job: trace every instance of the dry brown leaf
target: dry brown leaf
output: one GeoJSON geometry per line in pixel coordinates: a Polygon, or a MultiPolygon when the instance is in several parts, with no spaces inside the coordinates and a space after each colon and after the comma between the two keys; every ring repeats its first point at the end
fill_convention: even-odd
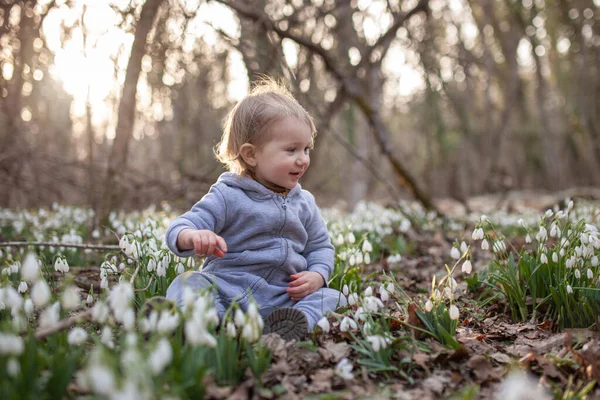
{"type": "Polygon", "coordinates": [[[311,393],[317,393],[330,392],[332,388],[332,379],[334,375],[334,371],[330,368],[331,369],[322,369],[315,371],[315,373],[310,376],[311,381],[308,386],[307,391],[311,393]]]}
{"type": "Polygon", "coordinates": [[[319,352],[325,361],[338,363],[342,359],[349,356],[351,352],[351,348],[347,343],[343,342],[337,343],[331,340],[329,340],[322,345],[324,346],[319,348],[319,352]]]}

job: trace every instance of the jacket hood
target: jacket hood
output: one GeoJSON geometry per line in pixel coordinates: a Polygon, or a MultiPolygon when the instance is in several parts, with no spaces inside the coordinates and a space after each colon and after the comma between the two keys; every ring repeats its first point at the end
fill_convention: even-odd
{"type": "MultiPolygon", "coordinates": [[[[248,177],[243,177],[230,172],[222,173],[216,182],[218,183],[224,184],[230,187],[239,188],[248,193],[251,197],[255,198],[266,199],[278,195],[278,194],[265,187],[260,183],[248,177]]],[[[302,189],[301,185],[298,183],[295,187],[290,190],[287,197],[291,197],[300,193],[302,189]]]]}

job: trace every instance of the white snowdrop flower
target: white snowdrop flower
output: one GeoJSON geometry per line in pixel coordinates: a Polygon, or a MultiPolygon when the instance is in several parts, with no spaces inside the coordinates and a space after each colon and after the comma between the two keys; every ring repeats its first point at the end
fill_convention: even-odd
{"type": "Polygon", "coordinates": [[[363,307],[358,307],[354,315],[354,319],[358,321],[364,321],[366,317],[365,314],[363,307]]]}
{"type": "Polygon", "coordinates": [[[567,285],[566,289],[567,293],[572,294],[573,292],[573,290],[571,286],[569,285],[567,285]]]}
{"type": "Polygon", "coordinates": [[[362,245],[362,252],[365,253],[369,253],[373,251],[373,248],[371,243],[366,239],[365,240],[362,245]]]}
{"type": "Polygon", "coordinates": [[[107,325],[105,325],[102,330],[101,334],[100,341],[110,349],[114,348],[113,333],[111,328],[107,325]]]}
{"type": "Polygon", "coordinates": [[[571,257],[567,259],[565,265],[566,263],[566,268],[570,269],[574,267],[576,260],[574,256],[571,257]]]}
{"type": "Polygon", "coordinates": [[[425,309],[427,312],[431,312],[433,308],[433,304],[431,300],[427,300],[427,302],[425,304],[425,309]]]}
{"type": "Polygon", "coordinates": [[[86,331],[83,328],[79,327],[74,327],[69,333],[67,337],[67,340],[70,345],[74,346],[78,346],[84,343],[87,339],[88,335],[86,331]]]}
{"type": "Polygon", "coordinates": [[[242,328],[246,323],[246,319],[244,314],[242,310],[241,309],[237,309],[234,314],[234,321],[238,328],[242,328]]]}
{"type": "Polygon", "coordinates": [[[548,262],[548,261],[547,257],[545,253],[541,253],[540,258],[540,262],[543,264],[547,264],[548,262]]]}
{"type": "Polygon", "coordinates": [[[154,258],[151,258],[147,265],[147,271],[149,272],[153,272],[156,268],[156,262],[154,258]]]}
{"type": "Polygon", "coordinates": [[[528,233],[525,238],[525,242],[529,244],[530,243],[532,242],[532,239],[530,235],[528,233]]]}
{"type": "Polygon", "coordinates": [[[344,284],[342,290],[342,294],[343,292],[344,296],[348,296],[349,292],[349,289],[347,284],[344,284]]]}
{"type": "Polygon", "coordinates": [[[354,266],[356,263],[356,258],[355,254],[351,254],[353,255],[350,255],[348,262],[350,266],[354,266]]]}
{"type": "Polygon", "coordinates": [[[40,280],[35,283],[31,291],[31,298],[36,306],[41,307],[45,306],[50,300],[51,294],[50,290],[47,284],[44,280],[40,280]]]}
{"type": "Polygon", "coordinates": [[[112,370],[104,366],[97,364],[93,364],[86,369],[85,378],[88,383],[90,388],[92,392],[103,395],[107,396],[112,395],[115,389],[115,379],[112,370]]]}
{"type": "Polygon", "coordinates": [[[348,304],[350,305],[354,305],[358,303],[359,299],[359,298],[357,293],[351,293],[348,297],[348,304]]]}
{"type": "Polygon", "coordinates": [[[18,273],[20,268],[20,263],[18,262],[16,262],[10,265],[10,274],[16,274],[18,273]]]}
{"type": "Polygon", "coordinates": [[[342,320],[340,324],[340,331],[345,332],[349,331],[350,330],[354,331],[358,329],[358,327],[356,323],[353,319],[346,316],[342,320]]]}
{"type": "Polygon", "coordinates": [[[372,287],[369,286],[364,292],[364,296],[367,297],[371,296],[373,295],[373,291],[372,287]]]}
{"type": "Polygon", "coordinates": [[[180,262],[178,262],[176,266],[176,273],[179,275],[185,272],[185,268],[183,264],[180,262]]]}
{"type": "Polygon", "coordinates": [[[509,375],[500,386],[496,399],[526,400],[530,399],[543,400],[551,400],[552,398],[538,383],[537,378],[533,378],[529,374],[520,372],[514,372],[509,375]]]}
{"type": "Polygon", "coordinates": [[[462,241],[460,245],[460,250],[463,255],[467,250],[468,248],[468,246],[465,241],[462,241]]]}
{"type": "Polygon", "coordinates": [[[558,210],[560,211],[557,211],[555,215],[557,219],[563,219],[567,216],[566,215],[562,210],[558,210]]]}
{"type": "Polygon", "coordinates": [[[338,362],[334,370],[334,373],[341,378],[346,380],[350,380],[354,378],[354,375],[352,374],[353,366],[351,362],[350,362],[348,358],[344,358],[338,362]]]}
{"type": "Polygon", "coordinates": [[[101,324],[105,323],[108,318],[109,314],[109,307],[102,301],[98,301],[94,306],[92,310],[92,320],[101,324]]]}
{"type": "Polygon", "coordinates": [[[236,337],[237,333],[236,327],[234,323],[230,322],[228,322],[226,326],[226,331],[228,336],[234,338],[236,337]]]}
{"type": "Polygon", "coordinates": [[[550,237],[555,237],[557,233],[557,228],[556,224],[553,223],[551,226],[550,233],[550,237]]]}
{"type": "Polygon", "coordinates": [[[179,324],[179,314],[173,314],[167,311],[163,311],[158,321],[156,331],[162,334],[166,334],[172,332],[179,324]]]}
{"type": "Polygon", "coordinates": [[[364,309],[369,312],[376,312],[380,309],[384,309],[384,305],[380,299],[373,296],[368,296],[364,298],[364,309]]]}
{"type": "Polygon", "coordinates": [[[580,279],[581,278],[581,274],[579,270],[577,269],[576,268],[574,274],[577,279],[580,279]]]}
{"type": "Polygon", "coordinates": [[[553,252],[552,255],[552,261],[555,263],[559,262],[558,261],[558,254],[555,252],[553,252]]]}
{"type": "Polygon", "coordinates": [[[461,269],[463,273],[467,274],[467,275],[471,273],[472,271],[472,264],[470,260],[468,258],[463,264],[461,269]]]}
{"type": "Polygon", "coordinates": [[[39,326],[42,328],[47,328],[53,326],[59,322],[60,316],[60,303],[56,302],[49,306],[40,314],[39,321],[39,326]]]}
{"type": "Polygon", "coordinates": [[[54,267],[55,271],[60,272],[66,273],[69,272],[69,267],[67,262],[66,259],[62,258],[63,257],[58,257],[55,261],[54,267]]]}
{"type": "Polygon", "coordinates": [[[599,262],[598,256],[593,256],[591,259],[591,265],[594,267],[598,266],[599,262]]]}
{"type": "Polygon", "coordinates": [[[374,352],[378,352],[383,349],[387,348],[388,341],[383,337],[379,335],[374,335],[370,336],[367,336],[366,339],[371,345],[373,349],[374,352]]]}
{"type": "Polygon", "coordinates": [[[457,320],[459,317],[459,310],[457,306],[453,304],[450,308],[449,311],[449,315],[452,320],[457,320]]]}
{"type": "Polygon", "coordinates": [[[340,260],[345,261],[348,259],[348,256],[346,251],[345,251],[338,253],[338,258],[339,256],[340,260]]]}
{"type": "Polygon", "coordinates": [[[540,228],[537,234],[536,235],[536,239],[538,242],[545,241],[547,238],[548,237],[546,228],[544,226],[540,226],[540,228]]]}
{"type": "Polygon", "coordinates": [[[395,288],[393,283],[391,282],[389,282],[386,286],[386,290],[391,294],[393,294],[395,292],[395,288]]]}
{"type": "Polygon", "coordinates": [[[349,232],[346,236],[346,241],[351,244],[355,243],[356,240],[354,235],[353,232],[349,232]]]}
{"type": "Polygon", "coordinates": [[[166,338],[162,338],[159,342],[156,348],[150,355],[148,359],[148,363],[153,374],[157,375],[162,372],[167,365],[172,361],[173,353],[172,348],[170,343],[166,338]]]}
{"type": "Polygon", "coordinates": [[[580,235],[580,239],[581,243],[586,244],[590,243],[589,242],[589,238],[587,234],[585,232],[580,235]]]}
{"type": "Polygon", "coordinates": [[[356,257],[356,264],[360,265],[364,262],[363,255],[361,252],[357,252],[356,257]]]}
{"type": "Polygon", "coordinates": [[[573,209],[574,205],[573,201],[571,199],[568,203],[567,210],[569,212],[573,209]]]}
{"type": "Polygon", "coordinates": [[[364,256],[364,261],[365,265],[369,265],[371,262],[370,253],[365,253],[364,256]]]}
{"type": "Polygon", "coordinates": [[[381,285],[379,290],[380,292],[380,298],[383,302],[387,302],[389,299],[389,294],[386,289],[385,289],[383,285],[381,285]]]}
{"type": "Polygon", "coordinates": [[[258,318],[260,316],[256,303],[252,302],[248,305],[247,311],[248,317],[252,319],[258,318]]]}
{"type": "Polygon", "coordinates": [[[481,249],[485,251],[489,250],[489,244],[487,240],[488,239],[483,239],[482,243],[481,244],[481,249]]]}
{"type": "Polygon", "coordinates": [[[330,324],[327,318],[326,317],[322,317],[317,323],[317,325],[321,328],[323,332],[328,333],[330,330],[330,324]]]}
{"type": "Polygon", "coordinates": [[[11,377],[15,378],[16,377],[20,374],[21,370],[21,366],[19,361],[15,358],[11,358],[7,361],[6,368],[7,374],[11,377]]]}
{"type": "Polygon", "coordinates": [[[450,254],[453,259],[459,259],[461,255],[459,249],[455,247],[452,247],[450,254]]]}
{"type": "Polygon", "coordinates": [[[501,240],[495,240],[493,244],[493,252],[496,253],[501,253],[505,251],[506,249],[506,248],[503,241],[501,240]]]}
{"type": "Polygon", "coordinates": [[[135,314],[133,310],[134,309],[128,308],[123,314],[121,322],[124,330],[130,332],[134,329],[135,325],[135,314]]]}
{"type": "Polygon", "coordinates": [[[20,271],[22,279],[29,282],[36,282],[40,274],[40,269],[36,258],[32,253],[28,253],[23,261],[20,271]]]}
{"type": "Polygon", "coordinates": [[[344,236],[340,233],[339,233],[334,241],[334,243],[336,246],[340,246],[344,244],[344,236]]]}
{"type": "Polygon", "coordinates": [[[0,355],[13,355],[18,356],[22,354],[24,350],[24,341],[20,336],[11,334],[10,333],[0,332],[0,355]]]}
{"type": "Polygon", "coordinates": [[[18,292],[21,293],[25,293],[27,291],[28,287],[27,283],[25,281],[21,281],[18,286],[18,292]]]}
{"type": "Polygon", "coordinates": [[[34,309],[34,305],[33,301],[30,298],[25,300],[23,308],[25,313],[27,316],[31,316],[33,313],[34,309]]]}
{"type": "Polygon", "coordinates": [[[583,251],[581,247],[580,246],[576,246],[574,250],[575,250],[575,254],[576,254],[578,258],[581,258],[583,254],[583,251]]]}
{"type": "Polygon", "coordinates": [[[586,272],[588,280],[589,279],[593,279],[593,274],[592,270],[588,268],[586,272]]]}
{"type": "Polygon", "coordinates": [[[62,297],[62,305],[63,309],[67,310],[71,310],[76,308],[81,305],[80,289],[75,286],[68,286],[64,291],[62,297]]]}
{"type": "Polygon", "coordinates": [[[547,209],[549,210],[546,210],[545,215],[546,218],[551,218],[553,215],[553,211],[551,209],[547,209]]]}
{"type": "Polygon", "coordinates": [[[0,289],[0,300],[3,304],[3,308],[10,308],[14,315],[22,306],[23,300],[22,296],[12,286],[8,286],[0,289]]]}
{"type": "Polygon", "coordinates": [[[521,227],[526,228],[524,220],[521,218],[519,218],[517,222],[521,227]]]}
{"type": "Polygon", "coordinates": [[[90,292],[87,296],[86,300],[86,304],[89,305],[91,305],[93,303],[94,299],[92,294],[90,292]]]}

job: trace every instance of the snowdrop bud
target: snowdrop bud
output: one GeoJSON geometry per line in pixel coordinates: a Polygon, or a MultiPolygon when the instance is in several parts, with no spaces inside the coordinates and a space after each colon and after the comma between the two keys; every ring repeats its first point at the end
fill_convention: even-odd
{"type": "Polygon", "coordinates": [[[383,285],[381,285],[379,290],[380,292],[380,297],[383,302],[387,302],[389,299],[389,294],[386,290],[383,285]]]}
{"type": "Polygon", "coordinates": [[[31,298],[36,306],[41,307],[45,306],[49,302],[51,294],[49,288],[47,284],[44,280],[39,280],[41,281],[36,282],[33,287],[31,293],[31,298]]]}
{"type": "Polygon", "coordinates": [[[6,370],[9,376],[14,378],[18,376],[20,374],[21,370],[21,366],[19,361],[15,358],[10,358],[7,362],[6,366],[6,370]]]}
{"type": "Polygon", "coordinates": [[[227,335],[232,338],[236,337],[237,331],[234,323],[230,322],[228,322],[226,326],[227,335]]]}
{"type": "Polygon", "coordinates": [[[348,297],[348,301],[349,305],[354,305],[358,303],[359,298],[357,293],[351,293],[348,297]]]}
{"type": "Polygon", "coordinates": [[[150,260],[147,265],[147,271],[150,272],[154,271],[156,268],[156,261],[154,259],[150,259],[150,260]]]}
{"type": "Polygon", "coordinates": [[[110,348],[113,348],[114,346],[112,330],[109,326],[105,325],[102,330],[100,341],[105,345],[110,348]]]}
{"type": "Polygon", "coordinates": [[[368,287],[364,292],[364,296],[367,297],[371,296],[373,295],[373,291],[371,287],[368,287]]]}
{"type": "Polygon", "coordinates": [[[163,264],[162,263],[156,268],[156,272],[157,276],[162,277],[166,275],[166,270],[163,264]]]}
{"type": "Polygon", "coordinates": [[[88,295],[86,299],[86,304],[91,305],[93,303],[94,299],[92,294],[91,293],[89,294],[88,295]]]}
{"type": "Polygon", "coordinates": [[[481,244],[481,249],[485,251],[487,251],[489,248],[489,244],[487,240],[488,239],[483,239],[482,243],[481,244]]]}
{"type": "Polygon", "coordinates": [[[356,255],[356,264],[361,265],[363,262],[363,254],[360,252],[359,251],[356,255]]]}
{"type": "Polygon", "coordinates": [[[469,274],[472,272],[472,266],[471,261],[467,259],[463,264],[461,270],[462,268],[462,272],[468,275],[469,274]]]}
{"type": "Polygon", "coordinates": [[[432,304],[431,300],[427,300],[426,304],[425,305],[425,309],[427,312],[431,312],[433,308],[433,302],[432,304]]]}
{"type": "Polygon", "coordinates": [[[468,247],[465,241],[462,241],[460,246],[460,250],[463,254],[467,251],[468,247]]]}
{"type": "Polygon", "coordinates": [[[71,310],[76,308],[80,306],[81,300],[79,292],[81,290],[75,286],[69,286],[64,290],[62,297],[62,305],[63,309],[67,310],[71,310]]]}
{"type": "Polygon", "coordinates": [[[558,261],[558,254],[555,252],[553,252],[552,255],[552,261],[555,263],[559,262],[558,261]]]}
{"type": "Polygon", "coordinates": [[[74,346],[78,346],[84,343],[87,339],[88,335],[86,331],[83,328],[79,327],[74,327],[69,333],[67,337],[67,340],[70,345],[74,346]]]}
{"type": "Polygon", "coordinates": [[[365,253],[364,256],[364,262],[367,266],[368,265],[371,263],[370,253],[365,253]]]}
{"type": "Polygon", "coordinates": [[[365,239],[362,246],[362,252],[364,253],[368,253],[372,251],[373,251],[373,249],[371,243],[367,240],[365,239]]]}
{"type": "Polygon", "coordinates": [[[540,241],[545,241],[547,238],[547,231],[545,227],[544,226],[540,226],[540,228],[537,234],[536,235],[536,240],[540,241]]]}
{"type": "Polygon", "coordinates": [[[557,233],[557,226],[553,223],[551,227],[550,233],[550,237],[555,237],[557,233]]]}
{"type": "Polygon", "coordinates": [[[391,294],[393,294],[395,292],[395,288],[393,283],[391,282],[389,282],[386,286],[386,290],[391,294]]]}
{"type": "Polygon", "coordinates": [[[38,279],[40,272],[38,263],[33,253],[28,253],[25,258],[22,265],[21,270],[21,276],[23,280],[30,282],[34,282],[38,279]]]}
{"type": "Polygon", "coordinates": [[[34,310],[34,305],[32,300],[30,299],[26,299],[23,307],[26,314],[26,315],[31,316],[34,310]]]}
{"type": "Polygon", "coordinates": [[[567,210],[570,211],[573,209],[574,205],[573,201],[569,201],[568,204],[567,210]]]}
{"type": "Polygon", "coordinates": [[[591,265],[595,267],[598,266],[599,262],[598,256],[593,256],[591,259],[591,265]]]}
{"type": "Polygon", "coordinates": [[[589,279],[593,279],[593,274],[592,270],[588,268],[586,272],[587,274],[587,278],[589,279]]]}
{"type": "Polygon", "coordinates": [[[129,332],[133,330],[135,323],[135,314],[133,310],[134,309],[129,308],[123,313],[122,320],[122,325],[124,330],[129,332]]]}
{"type": "Polygon", "coordinates": [[[355,243],[355,239],[356,240],[354,235],[353,232],[349,232],[346,237],[346,241],[351,244],[355,243]]]}
{"type": "Polygon", "coordinates": [[[459,249],[455,247],[453,247],[450,253],[451,257],[454,259],[459,259],[461,255],[459,249]]]}
{"type": "Polygon", "coordinates": [[[553,215],[553,211],[551,209],[547,209],[549,210],[546,210],[545,214],[546,218],[551,218],[553,215]]]}
{"type": "Polygon", "coordinates": [[[579,270],[577,269],[576,268],[574,274],[577,279],[580,279],[581,278],[581,274],[579,270]]]}
{"type": "Polygon", "coordinates": [[[525,240],[526,243],[531,243],[532,241],[532,239],[530,235],[528,234],[527,233],[525,240]]]}
{"type": "Polygon", "coordinates": [[[179,275],[185,272],[185,268],[183,264],[180,262],[178,262],[176,266],[176,273],[179,275]]]}
{"type": "Polygon", "coordinates": [[[238,328],[242,328],[246,323],[246,320],[244,314],[241,309],[237,309],[234,314],[234,321],[238,328]]]}
{"type": "Polygon", "coordinates": [[[25,293],[27,291],[28,287],[27,283],[25,281],[21,281],[18,287],[18,292],[21,293],[25,293]]]}
{"type": "Polygon", "coordinates": [[[347,284],[344,284],[343,288],[342,289],[342,293],[345,295],[343,296],[348,296],[349,292],[349,289],[347,284]]]}
{"type": "Polygon", "coordinates": [[[478,240],[479,236],[479,235],[478,231],[479,232],[477,228],[475,228],[472,233],[472,240],[478,240]]]}
{"type": "Polygon", "coordinates": [[[459,317],[459,310],[457,306],[453,304],[450,308],[449,311],[449,315],[452,320],[457,320],[459,317]]]}
{"type": "Polygon", "coordinates": [[[348,262],[350,266],[354,266],[356,263],[356,257],[353,253],[349,258],[348,262]]]}
{"type": "Polygon", "coordinates": [[[568,292],[566,293],[572,294],[573,292],[573,290],[571,286],[569,285],[567,285],[566,291],[568,292]]]}
{"type": "Polygon", "coordinates": [[[162,372],[167,365],[171,362],[173,357],[173,353],[172,348],[170,343],[167,339],[163,338],[159,342],[156,349],[149,355],[148,363],[153,374],[157,375],[162,372]]]}
{"type": "Polygon", "coordinates": [[[540,257],[540,262],[543,264],[547,264],[548,262],[548,261],[547,257],[545,253],[542,253],[540,257]]]}
{"type": "Polygon", "coordinates": [[[344,238],[342,234],[340,232],[335,240],[335,244],[336,246],[340,246],[344,244],[344,238]]]}
{"type": "Polygon", "coordinates": [[[317,325],[324,331],[322,332],[328,333],[330,329],[330,324],[327,318],[326,317],[322,317],[317,323],[317,325]]]}

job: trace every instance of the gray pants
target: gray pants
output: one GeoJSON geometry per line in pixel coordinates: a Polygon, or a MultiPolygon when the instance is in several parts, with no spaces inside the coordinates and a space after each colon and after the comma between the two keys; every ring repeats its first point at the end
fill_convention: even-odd
{"type": "Polygon", "coordinates": [[[258,304],[260,314],[264,318],[277,308],[292,307],[303,311],[307,318],[309,331],[313,330],[317,322],[328,312],[347,304],[345,296],[340,292],[334,289],[324,287],[298,301],[293,301],[286,292],[287,286],[276,285],[256,275],[246,272],[230,272],[224,273],[189,271],[176,277],[167,290],[166,297],[176,302],[179,307],[183,307],[183,297],[184,287],[189,285],[195,292],[212,286],[216,289],[212,292],[218,314],[221,319],[232,302],[236,302],[245,311],[249,303],[250,294],[258,304]]]}

